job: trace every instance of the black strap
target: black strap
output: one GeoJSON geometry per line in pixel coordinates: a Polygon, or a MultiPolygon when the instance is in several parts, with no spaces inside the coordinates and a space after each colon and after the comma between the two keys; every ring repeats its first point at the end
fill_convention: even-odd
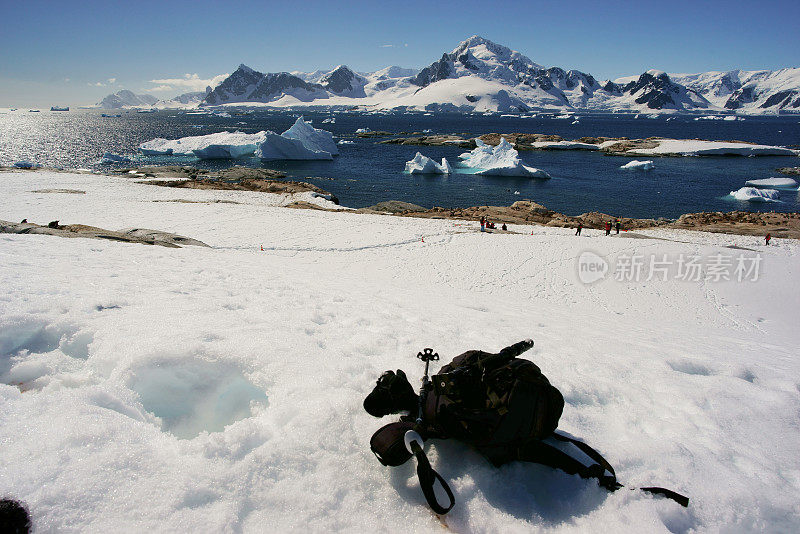
{"type": "Polygon", "coordinates": [[[422,490],[426,500],[433,511],[439,515],[443,515],[449,512],[455,504],[454,496],[450,488],[446,482],[431,466],[424,452],[418,443],[415,441],[410,444],[418,461],[417,468],[417,472],[422,490]],[[445,508],[437,501],[434,489],[434,485],[438,481],[447,494],[449,501],[449,505],[445,508]]]}
{"type": "MultiPolygon", "coordinates": [[[[600,486],[612,492],[625,486],[617,481],[614,469],[599,453],[587,444],[570,437],[554,432],[552,436],[556,440],[573,444],[596,463],[588,467],[559,449],[542,441],[531,442],[526,444],[517,451],[517,460],[538,463],[562,470],[570,474],[577,474],[583,478],[596,478],[600,486]]],[[[644,487],[638,489],[652,494],[666,497],[673,500],[684,507],[688,507],[689,498],[671,490],[659,487],[644,487]]]]}

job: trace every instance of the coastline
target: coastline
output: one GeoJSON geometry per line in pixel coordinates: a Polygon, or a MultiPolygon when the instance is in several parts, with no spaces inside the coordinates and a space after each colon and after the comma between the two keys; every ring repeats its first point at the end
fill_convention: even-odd
{"type": "MultiPolygon", "coordinates": [[[[135,179],[138,183],[161,187],[212,190],[245,191],[279,194],[289,198],[284,207],[330,211],[388,215],[427,219],[440,219],[477,221],[482,217],[499,224],[532,225],[575,229],[579,223],[586,229],[602,229],[606,222],[620,221],[623,230],[670,229],[762,237],[768,233],[777,238],[800,239],[800,212],[754,212],[734,210],[727,212],[697,212],[683,214],[677,218],[631,218],[593,211],[574,216],[556,212],[530,199],[519,200],[508,206],[475,206],[464,208],[453,208],[437,206],[426,208],[407,202],[387,200],[369,207],[356,209],[339,206],[339,200],[332,194],[310,183],[294,180],[283,180],[286,174],[269,169],[256,169],[235,166],[221,171],[210,171],[187,166],[153,166],[134,169],[121,169],[117,172],[99,175],[120,178],[135,179]],[[329,204],[309,202],[313,197],[325,200],[329,204]],[[312,197],[293,198],[299,194],[306,194],[312,197]]],[[[13,172],[49,172],[82,173],[78,171],[48,169],[19,169],[0,167],[0,173],[13,172]]]]}

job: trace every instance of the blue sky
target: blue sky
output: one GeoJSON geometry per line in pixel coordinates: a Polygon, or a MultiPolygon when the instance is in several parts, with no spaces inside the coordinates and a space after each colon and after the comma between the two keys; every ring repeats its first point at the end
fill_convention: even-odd
{"type": "Polygon", "coordinates": [[[800,66],[800,3],[796,0],[627,2],[574,0],[567,2],[506,1],[502,2],[439,2],[408,0],[385,2],[251,2],[173,1],[108,1],[57,2],[0,0],[0,106],[22,106],[95,103],[107,94],[123,88],[168,97],[185,92],[244,63],[263,72],[326,69],[343,63],[358,71],[371,71],[390,65],[422,68],[474,33],[519,51],[538,63],[582,70],[601,80],[640,73],[651,68],[673,72],[742,69],[774,69],[800,66]]]}

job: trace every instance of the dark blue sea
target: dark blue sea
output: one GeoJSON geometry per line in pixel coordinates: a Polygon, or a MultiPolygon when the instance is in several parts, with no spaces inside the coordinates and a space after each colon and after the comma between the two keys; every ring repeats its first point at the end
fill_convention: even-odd
{"type": "Polygon", "coordinates": [[[692,117],[660,118],[579,114],[579,123],[546,117],[528,118],[447,114],[424,115],[420,114],[379,115],[338,113],[335,124],[321,124],[331,113],[302,112],[306,119],[312,119],[315,127],[327,129],[338,138],[354,140],[354,144],[340,146],[340,156],[331,161],[262,163],[256,159],[202,161],[187,157],[146,157],[137,155],[138,144],[157,137],[172,138],[237,130],[252,133],[262,130],[284,131],[296,120],[297,112],[252,112],[224,117],[167,111],[146,114],[126,111],[105,112],[121,116],[104,118],[98,110],[30,113],[23,110],[0,114],[0,165],[26,159],[39,165],[64,168],[110,168],[97,163],[106,151],[133,157],[133,165],[180,164],[214,169],[233,165],[262,166],[284,171],[293,179],[309,181],[335,194],[343,206],[364,207],[386,200],[400,200],[425,206],[464,207],[479,205],[509,205],[519,199],[530,199],[570,216],[594,210],[625,217],[675,217],[688,212],[744,210],[757,211],[800,211],[800,192],[780,191],[780,202],[758,203],[731,200],[729,193],[744,186],[746,180],[780,176],[777,167],[800,166],[800,157],[755,157],[655,158],[655,169],[647,172],[618,169],[630,159],[580,151],[520,151],[520,155],[527,165],[543,169],[553,176],[550,180],[477,176],[465,174],[419,176],[403,174],[404,164],[418,151],[439,161],[444,156],[453,164],[463,150],[453,147],[424,147],[378,144],[381,139],[357,139],[353,133],[360,127],[400,134],[411,132],[453,133],[471,135],[511,132],[556,134],[568,139],[590,136],[644,138],[652,136],[744,141],[800,148],[800,116],[754,117],[742,121],[696,120],[692,117]]]}

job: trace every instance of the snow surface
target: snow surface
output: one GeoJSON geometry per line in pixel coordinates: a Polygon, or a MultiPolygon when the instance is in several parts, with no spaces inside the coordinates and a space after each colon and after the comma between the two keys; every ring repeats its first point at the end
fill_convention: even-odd
{"type": "Polygon", "coordinates": [[[585,143],[574,141],[540,141],[532,143],[533,147],[538,149],[559,150],[600,150],[600,145],[598,144],[585,143]]]}
{"type": "Polygon", "coordinates": [[[422,155],[420,152],[417,152],[414,158],[405,164],[405,172],[412,174],[448,174],[452,173],[452,169],[446,158],[442,158],[442,163],[438,164],[430,158],[422,155]]]}
{"type": "Polygon", "coordinates": [[[755,202],[769,202],[778,201],[780,195],[778,190],[774,189],[762,189],[754,187],[743,187],[738,190],[730,192],[730,196],[737,200],[755,202]]]}
{"type": "Polygon", "coordinates": [[[666,155],[701,156],[734,155],[753,156],[785,155],[789,156],[798,155],[797,151],[783,147],[733,142],[727,142],[696,140],[687,140],[665,139],[660,141],[656,148],[628,150],[625,154],[636,155],[666,155]]]}
{"type": "Polygon", "coordinates": [[[469,152],[459,155],[463,165],[468,167],[482,169],[474,174],[483,175],[510,176],[523,176],[545,178],[550,178],[549,174],[542,170],[523,165],[516,149],[502,137],[498,145],[493,147],[476,138],[476,148],[469,152]]]}
{"type": "Polygon", "coordinates": [[[800,527],[800,394],[797,316],[800,243],[776,238],[768,248],[756,237],[659,230],[605,237],[598,231],[509,225],[520,234],[480,234],[476,223],[278,208],[287,197],[249,192],[160,188],[92,174],[15,172],[1,175],[0,219],[75,222],[113,229],[128,226],[160,229],[200,239],[213,247],[171,249],[98,240],[0,234],[0,485],[3,495],[26,501],[37,532],[373,532],[442,532],[444,523],[453,532],[590,532],[599,529],[626,532],[796,532],[800,527]],[[458,442],[431,440],[425,445],[433,466],[452,486],[458,504],[441,522],[427,509],[411,462],[398,468],[382,467],[368,449],[371,434],[394,417],[378,421],[365,413],[361,403],[383,370],[403,368],[416,385],[423,369],[414,355],[424,347],[434,347],[444,363],[467,349],[497,350],[528,336],[537,343],[525,356],[537,363],[567,400],[559,428],[591,444],[612,463],[621,482],[631,486],[663,485],[690,496],[690,508],[623,488],[612,495],[591,482],[538,465],[515,463],[498,469],[458,442]],[[763,258],[758,282],[617,281],[612,278],[587,286],[577,281],[576,261],[587,249],[614,262],[632,255],[697,255],[703,258],[753,253],[729,245],[757,250],[763,258]],[[50,195],[31,192],[46,188],[80,189],[85,195],[50,195]]]}
{"type": "Polygon", "coordinates": [[[791,178],[781,177],[770,177],[772,178],[749,180],[744,183],[749,186],[783,189],[796,189],[798,185],[797,181],[791,178]]]}
{"type": "Polygon", "coordinates": [[[646,171],[651,170],[654,168],[653,162],[651,160],[643,161],[633,160],[621,166],[620,165],[620,169],[630,169],[646,171]]]}

